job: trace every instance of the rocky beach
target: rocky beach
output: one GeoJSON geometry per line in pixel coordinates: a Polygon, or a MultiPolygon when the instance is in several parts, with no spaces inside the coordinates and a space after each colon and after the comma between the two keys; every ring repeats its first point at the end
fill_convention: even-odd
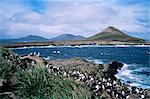
{"type": "MultiPolygon", "coordinates": [[[[16,65],[17,68],[21,68],[23,70],[30,70],[32,67],[37,66],[42,66],[42,67],[47,69],[49,75],[59,76],[60,75],[69,79],[71,79],[76,83],[85,85],[87,89],[92,94],[92,98],[95,99],[99,98],[102,99],[149,99],[150,97],[150,89],[144,89],[133,86],[131,86],[122,82],[114,76],[118,73],[118,71],[123,67],[123,63],[117,61],[113,61],[106,64],[97,64],[93,62],[90,62],[83,59],[77,58],[67,59],[51,60],[47,60],[42,57],[37,53],[29,53],[28,55],[20,56],[19,56],[14,53],[9,51],[10,50],[4,50],[6,51],[1,51],[1,57],[5,59],[8,63],[12,63],[16,65]]],[[[14,93],[10,91],[12,83],[15,79],[13,75],[12,77],[7,77],[10,79],[0,79],[0,97],[7,96],[11,98],[16,99],[14,93]]]]}

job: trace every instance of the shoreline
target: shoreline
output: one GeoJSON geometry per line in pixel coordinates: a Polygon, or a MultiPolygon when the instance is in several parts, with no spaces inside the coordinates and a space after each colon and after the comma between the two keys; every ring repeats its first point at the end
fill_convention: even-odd
{"type": "MultiPolygon", "coordinates": [[[[73,46],[69,45],[63,45],[59,46],[51,45],[42,46],[44,45],[39,46],[35,45],[37,46],[25,46],[17,47],[19,46],[15,47],[11,47],[9,46],[5,48],[14,49],[20,49],[33,48],[51,48],[64,47],[74,47],[72,48],[77,47],[81,48],[86,47],[150,47],[150,45],[136,44],[138,45],[126,45],[122,44],[118,45],[119,44],[115,45],[77,45],[73,46]]],[[[5,46],[4,45],[4,47],[5,47],[5,46]]]]}
{"type": "MultiPolygon", "coordinates": [[[[117,70],[123,68],[122,65],[120,68],[121,63],[115,63],[117,67],[111,67],[111,62],[107,64],[97,64],[93,62],[91,62],[81,59],[70,59],[52,60],[47,61],[42,57],[37,56],[39,55],[32,55],[28,54],[30,55],[22,57],[19,56],[20,59],[23,60],[27,60],[24,65],[26,64],[26,65],[30,67],[33,61],[37,64],[43,64],[50,72],[52,67],[54,69],[60,68],[57,70],[63,70],[63,74],[64,73],[66,72],[68,76],[66,77],[72,77],[72,74],[74,74],[74,69],[75,71],[75,72],[79,71],[81,73],[80,75],[78,80],[78,76],[72,79],[74,79],[78,81],[79,80],[79,83],[83,83],[86,85],[85,81],[84,80],[85,78],[89,78],[90,76],[93,77],[89,79],[87,83],[87,85],[92,92],[94,92],[95,96],[97,94],[106,97],[111,97],[111,98],[113,97],[109,95],[107,95],[110,94],[108,90],[104,89],[107,87],[112,87],[106,84],[108,83],[111,84],[113,84],[112,81],[118,84],[117,85],[112,85],[114,86],[115,90],[119,91],[121,90],[116,88],[118,88],[117,86],[119,86],[125,88],[124,91],[125,93],[126,91],[125,89],[129,87],[133,88],[133,90],[141,90],[141,92],[144,96],[150,93],[148,93],[150,90],[150,89],[145,89],[137,87],[131,86],[122,82],[117,78],[115,76],[117,70]],[[96,86],[92,84],[95,83],[97,84],[99,81],[100,85],[98,84],[99,86],[102,85],[106,86],[105,87],[101,89],[100,93],[96,91],[93,89],[91,88],[96,88],[96,86]],[[93,78],[94,80],[91,81],[89,80],[93,78]],[[106,96],[104,93],[108,93],[107,94],[106,96]],[[80,79],[80,76],[82,77],[80,79]],[[110,82],[109,80],[110,77],[110,82]],[[115,73],[114,71],[115,69],[115,73]],[[83,74],[82,76],[81,75],[82,74],[83,74]],[[111,73],[113,74],[110,74],[111,73]],[[84,75],[84,78],[83,76],[84,75]]],[[[129,92],[127,96],[130,97],[131,97],[134,95],[136,97],[141,97],[138,92],[134,92],[137,94],[131,93],[129,92]]],[[[123,97],[121,96],[113,96],[114,97],[123,97]]],[[[15,58],[12,58],[14,62],[15,60],[16,62],[15,58]]],[[[59,71],[54,73],[56,73],[57,76],[59,71]]],[[[122,93],[118,92],[116,93],[119,95],[119,93],[122,94],[122,93]]],[[[114,89],[111,89],[111,91],[114,90],[114,89]]],[[[145,99],[146,98],[141,98],[143,99],[145,99]]],[[[141,99],[140,98],[136,98],[139,99],[141,99]]],[[[10,56],[12,56],[11,54],[10,56]]],[[[14,57],[16,57],[15,55],[14,57]]],[[[149,95],[148,97],[150,97],[149,95]]],[[[148,99],[147,97],[146,99],[148,99]]]]}
{"type": "MultiPolygon", "coordinates": [[[[118,45],[120,46],[117,45],[113,46],[115,45],[111,46],[107,46],[103,45],[104,46],[92,45],[83,45],[79,46],[48,46],[42,47],[44,46],[38,47],[29,47],[17,48],[11,48],[12,50],[19,49],[26,49],[30,48],[28,49],[32,48],[36,50],[36,48],[39,49],[37,48],[42,48],[40,49],[45,48],[57,48],[66,47],[77,48],[80,47],[78,48],[91,47],[120,47],[124,48],[129,47],[150,47],[150,46],[145,45],[147,46],[143,45],[145,46],[141,45],[120,45],[122,46],[118,45]]],[[[48,59],[49,58],[45,56],[44,59],[48,59]]],[[[127,83],[125,80],[124,82],[128,84],[133,84],[131,83],[127,83]]],[[[106,61],[105,63],[103,62],[100,64],[106,64],[106,61]]],[[[136,86],[142,88],[144,87],[138,86],[136,86]]],[[[53,60],[58,60],[56,59],[50,59],[53,60]]],[[[61,60],[65,60],[63,59],[58,59],[61,60]]],[[[87,60],[85,59],[83,59],[86,60],[87,62],[88,58],[87,60]]],[[[146,89],[145,87],[144,89],[146,89]]],[[[99,63],[98,62],[98,64],[99,64],[99,63]]]]}
{"type": "Polygon", "coordinates": [[[89,41],[81,40],[79,41],[63,41],[47,42],[24,42],[9,44],[1,44],[1,46],[3,46],[7,48],[13,48],[26,47],[30,47],[35,46],[33,47],[40,46],[51,46],[49,45],[54,46],[73,46],[71,47],[76,46],[117,46],[115,45],[121,46],[123,45],[132,46],[136,45],[139,46],[137,45],[141,46],[139,45],[144,46],[150,46],[150,42],[138,43],[140,42],[128,42],[112,41],[89,41]]]}

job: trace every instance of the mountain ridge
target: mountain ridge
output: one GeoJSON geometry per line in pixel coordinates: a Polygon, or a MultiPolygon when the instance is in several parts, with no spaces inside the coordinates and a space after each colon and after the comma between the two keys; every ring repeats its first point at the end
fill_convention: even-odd
{"type": "Polygon", "coordinates": [[[49,40],[41,36],[33,35],[29,35],[24,37],[13,39],[0,39],[0,43],[12,43],[25,42],[36,42],[41,41],[45,41],[49,40]]]}
{"type": "Polygon", "coordinates": [[[49,39],[45,38],[41,36],[33,35],[29,35],[24,37],[13,39],[0,39],[0,43],[11,43],[26,42],[37,42],[52,41],[58,41],[73,40],[78,40],[85,39],[85,37],[78,35],[76,36],[72,34],[64,34],[60,35],[56,37],[49,39]]]}
{"type": "Polygon", "coordinates": [[[63,34],[53,38],[49,39],[45,38],[41,36],[33,35],[29,35],[21,38],[15,39],[0,39],[0,43],[11,43],[26,42],[39,42],[54,41],[62,41],[77,40],[94,40],[107,41],[111,42],[110,41],[128,42],[145,42],[146,40],[134,37],[128,35],[116,28],[112,26],[110,26],[108,27],[101,32],[90,37],[86,38],[84,36],[78,35],[76,36],[72,34],[63,34]]]}

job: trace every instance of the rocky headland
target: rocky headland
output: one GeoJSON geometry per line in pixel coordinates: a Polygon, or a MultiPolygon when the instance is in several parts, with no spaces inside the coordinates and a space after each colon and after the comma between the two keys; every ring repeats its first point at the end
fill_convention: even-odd
{"type": "MultiPolygon", "coordinates": [[[[150,97],[150,89],[144,89],[131,86],[122,82],[114,76],[117,74],[117,70],[122,68],[123,67],[123,63],[117,61],[113,61],[107,64],[95,64],[94,62],[90,62],[79,58],[70,59],[56,60],[46,60],[38,55],[31,53],[25,56],[19,56],[14,53],[9,51],[10,50],[6,50],[1,52],[1,57],[8,61],[10,64],[10,62],[16,65],[16,67],[24,70],[28,69],[29,71],[31,67],[36,66],[42,66],[42,67],[47,69],[50,75],[54,75],[56,76],[61,75],[70,79],[74,79],[74,82],[84,84],[90,92],[94,94],[93,98],[99,97],[101,99],[149,99],[150,97]]],[[[0,96],[5,95],[10,95],[10,97],[16,99],[14,98],[15,96],[10,91],[11,86],[15,79],[15,78],[16,77],[12,76],[7,79],[0,79],[0,96]]]]}

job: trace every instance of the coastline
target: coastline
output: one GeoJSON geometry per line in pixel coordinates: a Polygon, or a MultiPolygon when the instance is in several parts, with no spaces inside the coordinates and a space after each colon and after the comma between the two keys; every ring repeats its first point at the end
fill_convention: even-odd
{"type": "MultiPolygon", "coordinates": [[[[49,69],[48,65],[47,64],[51,65],[53,67],[60,68],[64,67],[62,68],[66,71],[72,70],[70,71],[75,70],[76,70],[84,73],[88,75],[91,75],[94,79],[99,78],[103,78],[101,79],[105,78],[105,80],[108,80],[109,77],[105,77],[107,76],[102,73],[105,71],[109,71],[108,74],[112,72],[110,72],[111,68],[109,68],[109,67],[111,63],[105,64],[98,64],[84,60],[78,58],[74,59],[69,59],[55,60],[45,61],[43,58],[44,57],[34,56],[30,55],[32,56],[28,56],[20,57],[21,59],[25,59],[35,61],[35,63],[39,64],[43,64],[43,65],[45,64],[45,67],[49,69]],[[46,64],[44,63],[46,62],[46,64]],[[99,71],[101,72],[98,72],[99,71]]],[[[130,85],[125,84],[118,79],[114,76],[116,73],[117,72],[113,73],[112,74],[111,80],[112,79],[116,79],[116,81],[119,81],[118,84],[125,87],[125,88],[130,85]]],[[[102,94],[104,97],[111,97],[108,94],[109,93],[106,90],[99,93],[102,97],[102,94]],[[104,93],[105,93],[107,92],[107,94],[107,95],[103,95],[104,93]]],[[[141,92],[145,92],[146,95],[150,93],[147,93],[150,89],[142,89],[143,91],[141,92]]],[[[139,90],[141,90],[141,88],[139,88],[133,86],[133,88],[137,88],[139,90]]],[[[84,84],[82,80],[81,82],[80,79],[78,83],[82,83],[84,84]]],[[[137,98],[137,95],[135,94],[131,94],[130,98],[131,97],[134,95],[136,95],[137,98]]],[[[120,68],[116,67],[118,68],[115,68],[115,71],[120,68]]],[[[30,63],[29,67],[32,64],[28,61],[26,61],[30,63]]],[[[102,82],[104,83],[103,80],[102,82]]],[[[90,86],[89,89],[91,88],[90,86]]],[[[95,94],[97,94],[96,92],[95,94]]],[[[150,97],[149,95],[148,97],[150,97]]],[[[148,99],[147,97],[146,99],[148,99]]]]}
{"type": "Polygon", "coordinates": [[[97,41],[91,40],[93,41],[87,40],[74,40],[76,41],[70,40],[72,41],[63,41],[47,42],[24,42],[9,44],[1,44],[1,46],[3,46],[7,48],[12,48],[27,47],[34,47],[41,46],[39,47],[44,46],[135,46],[133,45],[138,46],[150,46],[150,42],[140,42],[142,43],[138,42],[122,42],[118,41],[120,42],[116,41],[99,41],[95,40],[97,41]]]}
{"type": "MultiPolygon", "coordinates": [[[[9,49],[20,49],[33,48],[53,48],[66,47],[71,47],[75,48],[78,47],[76,48],[89,47],[150,47],[150,45],[144,45],[140,44],[142,45],[81,45],[73,46],[67,45],[69,46],[64,45],[60,46],[49,45],[45,46],[29,46],[15,47],[8,47],[9,49]]],[[[7,47],[6,47],[6,48],[7,48],[7,47]]]]}

